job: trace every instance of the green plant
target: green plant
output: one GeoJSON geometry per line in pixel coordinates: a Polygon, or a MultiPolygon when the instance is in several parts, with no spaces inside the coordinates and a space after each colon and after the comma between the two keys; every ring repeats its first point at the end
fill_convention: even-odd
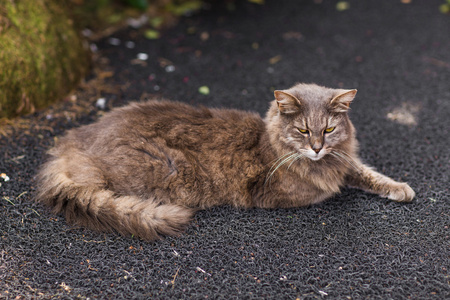
{"type": "Polygon", "coordinates": [[[31,112],[37,108],[44,107],[56,99],[65,95],[74,88],[81,78],[85,75],[89,65],[89,57],[77,33],[73,28],[73,21],[68,17],[64,8],[57,0],[26,0],[18,1],[0,0],[0,112],[0,117],[8,117],[22,113],[31,112]]]}

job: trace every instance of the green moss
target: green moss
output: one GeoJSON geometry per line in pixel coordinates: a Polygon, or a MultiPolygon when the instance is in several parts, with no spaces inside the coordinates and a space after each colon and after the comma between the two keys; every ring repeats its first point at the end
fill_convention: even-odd
{"type": "Polygon", "coordinates": [[[80,38],[73,28],[72,20],[68,17],[65,9],[58,0],[24,0],[18,1],[0,0],[0,117],[10,117],[22,113],[26,113],[45,106],[70,92],[85,74],[89,64],[89,58],[80,38]]]}
{"type": "MultiPolygon", "coordinates": [[[[164,24],[172,24],[175,17],[201,8],[202,0],[48,0],[0,0],[0,118],[24,114],[46,106],[69,93],[86,74],[90,61],[87,50],[83,46],[83,42],[76,32],[87,27],[97,31],[107,28],[113,24],[123,22],[127,16],[140,15],[144,9],[151,18],[151,25],[156,28],[164,24]],[[138,12],[134,8],[140,8],[138,12]]],[[[157,31],[151,36],[157,38],[157,31]]]]}

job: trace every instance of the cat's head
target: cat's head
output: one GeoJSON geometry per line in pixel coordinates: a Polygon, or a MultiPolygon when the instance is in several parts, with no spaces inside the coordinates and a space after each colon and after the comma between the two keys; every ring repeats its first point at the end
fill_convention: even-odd
{"type": "Polygon", "coordinates": [[[298,84],[289,89],[274,91],[275,99],[272,103],[266,118],[266,122],[272,145],[281,153],[296,151],[312,161],[317,161],[334,151],[342,151],[347,152],[356,145],[354,128],[348,117],[349,106],[356,94],[356,90],[334,89],[323,87],[313,84],[298,84]]]}

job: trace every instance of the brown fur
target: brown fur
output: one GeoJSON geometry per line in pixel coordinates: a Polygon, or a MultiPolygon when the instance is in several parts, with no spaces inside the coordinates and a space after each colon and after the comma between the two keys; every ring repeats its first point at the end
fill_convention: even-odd
{"type": "Polygon", "coordinates": [[[195,108],[182,103],[162,101],[153,101],[131,104],[108,113],[96,123],[71,130],[49,154],[50,158],[43,166],[38,175],[38,200],[53,208],[56,213],[65,213],[68,222],[103,231],[115,230],[126,235],[131,234],[149,240],[165,235],[175,235],[188,224],[195,210],[225,204],[246,208],[255,207],[271,208],[304,206],[320,202],[339,192],[340,188],[347,184],[399,201],[412,201],[414,191],[405,183],[398,183],[362,164],[358,157],[354,128],[346,113],[357,90],[330,89],[311,84],[298,84],[290,89],[276,92],[265,120],[255,113],[224,109],[195,108]]]}

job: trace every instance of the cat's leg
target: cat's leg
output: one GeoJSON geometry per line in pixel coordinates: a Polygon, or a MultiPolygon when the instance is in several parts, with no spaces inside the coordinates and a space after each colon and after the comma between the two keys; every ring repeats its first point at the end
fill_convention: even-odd
{"type": "Polygon", "coordinates": [[[389,199],[400,202],[410,202],[415,197],[415,193],[410,186],[406,183],[394,181],[394,180],[382,174],[377,172],[370,167],[369,167],[361,163],[358,166],[358,170],[353,172],[347,176],[346,181],[347,185],[362,189],[369,192],[374,193],[389,199]]]}

